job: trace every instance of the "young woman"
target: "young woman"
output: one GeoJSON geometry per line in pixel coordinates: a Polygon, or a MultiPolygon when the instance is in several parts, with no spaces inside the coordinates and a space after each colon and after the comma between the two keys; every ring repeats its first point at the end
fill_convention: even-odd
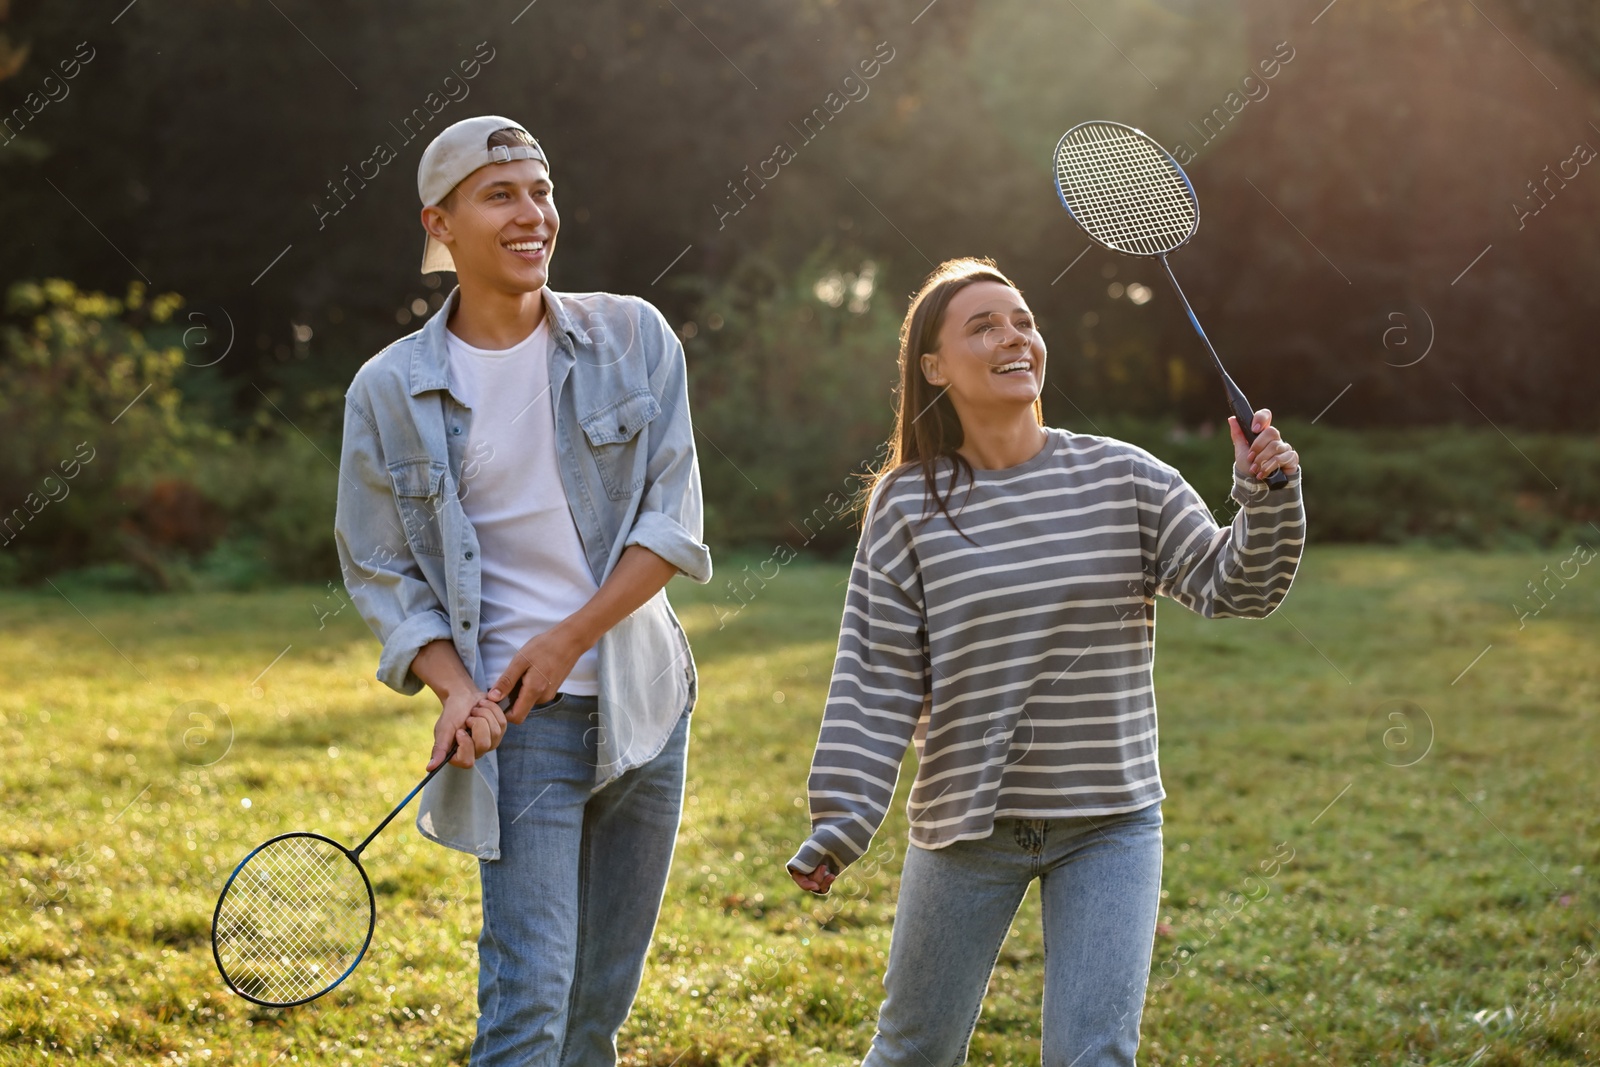
{"type": "Polygon", "coordinates": [[[835,666],[809,781],[812,832],[787,866],[798,886],[824,894],[837,874],[865,853],[888,808],[906,747],[915,741],[919,761],[908,804],[910,831],[877,1030],[865,1066],[962,1063],[995,959],[1030,882],[1041,880],[1045,957],[1042,1060],[1046,1067],[1134,1065],[1159,900],[1162,814],[1152,673],[1157,592],[1206,617],[1264,618],[1283,600],[1297,567],[1304,539],[1298,458],[1262,409],[1254,417],[1259,436],[1250,444],[1230,418],[1235,460],[1232,497],[1242,506],[1229,527],[1221,527],[1176,469],[1133,444],[1044,426],[1040,401],[1047,350],[1021,293],[987,258],[942,263],[914,297],[900,333],[898,426],[871,494],[848,589],[835,666]],[[1276,467],[1290,475],[1287,487],[1272,491],[1263,480],[1276,467]]]}

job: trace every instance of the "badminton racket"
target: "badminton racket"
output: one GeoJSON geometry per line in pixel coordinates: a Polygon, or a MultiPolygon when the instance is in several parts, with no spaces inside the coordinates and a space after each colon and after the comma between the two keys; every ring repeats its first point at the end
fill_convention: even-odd
{"type": "MultiPolygon", "coordinates": [[[[238,864],[222,890],[213,916],[212,947],[218,970],[230,989],[249,1001],[268,1007],[288,1007],[312,1001],[332,990],[351,975],[367,951],[375,928],[376,908],[372,886],[359,858],[368,846],[453,757],[457,747],[453,742],[443,762],[427,774],[360,844],[351,849],[322,834],[300,831],[279,835],[258,846],[238,864]]],[[[499,704],[503,711],[511,708],[521,682],[499,704]]],[[[535,710],[556,702],[534,705],[535,710]]]]}
{"type": "MultiPolygon", "coordinates": [[[[1091,120],[1072,127],[1061,138],[1055,150],[1054,169],[1057,192],[1069,215],[1093,241],[1110,250],[1130,255],[1158,258],[1193,327],[1205,345],[1226,390],[1229,405],[1247,442],[1253,442],[1257,435],[1252,429],[1254,410],[1227,371],[1184,294],[1168,262],[1167,255],[1187,242],[1197,229],[1200,209],[1191,183],[1179,164],[1161,145],[1140,130],[1116,122],[1091,120]]],[[[1287,485],[1287,475],[1278,467],[1265,479],[1274,490],[1287,485]]]]}

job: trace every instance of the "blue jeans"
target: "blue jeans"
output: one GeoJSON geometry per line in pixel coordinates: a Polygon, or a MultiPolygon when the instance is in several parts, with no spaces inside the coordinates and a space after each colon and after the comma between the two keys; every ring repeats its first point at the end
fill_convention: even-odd
{"type": "Polygon", "coordinates": [[[1162,818],[1159,801],[1139,810],[1118,815],[1043,819],[998,819],[991,836],[931,850],[911,845],[904,864],[877,1031],[862,1067],[944,1067],[963,1063],[990,976],[1019,905],[1034,878],[1040,879],[1045,946],[1042,1063],[1045,1067],[1133,1067],[1157,918],[1162,857],[1162,818]]]}
{"type": "Polygon", "coordinates": [[[664,891],[680,819],[690,714],[682,714],[661,753],[592,794],[599,725],[597,697],[566,695],[509,727],[498,749],[502,859],[480,862],[484,922],[479,940],[479,1020],[469,1062],[484,1067],[589,1067],[616,1064],[615,1037],[633,1004],[664,891]]]}

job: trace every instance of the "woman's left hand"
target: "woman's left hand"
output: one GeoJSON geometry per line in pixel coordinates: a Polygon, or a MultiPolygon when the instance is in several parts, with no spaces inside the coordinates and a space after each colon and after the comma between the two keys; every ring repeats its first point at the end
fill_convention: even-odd
{"type": "Polygon", "coordinates": [[[812,872],[801,872],[792,867],[786,868],[794,882],[800,887],[818,895],[826,895],[836,876],[830,861],[824,858],[812,872]]]}
{"type": "Polygon", "coordinates": [[[1254,442],[1248,442],[1235,417],[1228,418],[1235,451],[1235,470],[1243,477],[1252,477],[1265,480],[1274,469],[1282,469],[1287,476],[1298,472],[1298,454],[1281,436],[1279,430],[1271,425],[1272,416],[1269,409],[1263,408],[1255,412],[1254,427],[1258,432],[1254,442]]]}

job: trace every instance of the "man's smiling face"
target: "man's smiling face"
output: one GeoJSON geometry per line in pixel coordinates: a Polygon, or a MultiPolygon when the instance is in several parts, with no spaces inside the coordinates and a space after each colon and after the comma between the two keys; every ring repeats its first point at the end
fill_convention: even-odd
{"type": "Polygon", "coordinates": [[[516,160],[506,163],[488,163],[463,179],[439,205],[422,208],[423,226],[450,251],[459,277],[472,277],[476,282],[506,292],[531,292],[545,285],[559,225],[552,184],[545,163],[539,160],[516,160]]]}

